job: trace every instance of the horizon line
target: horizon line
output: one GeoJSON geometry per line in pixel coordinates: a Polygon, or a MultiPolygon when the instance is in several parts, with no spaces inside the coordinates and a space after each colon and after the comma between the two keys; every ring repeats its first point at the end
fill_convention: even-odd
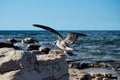
{"type": "MultiPolygon", "coordinates": [[[[106,30],[108,29],[104,30],[95,30],[97,29],[93,30],[87,29],[89,30],[56,30],[59,31],[120,31],[120,30],[110,30],[112,29],[108,30],[110,29],[106,30]]],[[[1,31],[47,31],[45,30],[34,30],[36,29],[32,30],[16,30],[12,29],[14,30],[10,29],[12,30],[0,30],[1,31]]]]}

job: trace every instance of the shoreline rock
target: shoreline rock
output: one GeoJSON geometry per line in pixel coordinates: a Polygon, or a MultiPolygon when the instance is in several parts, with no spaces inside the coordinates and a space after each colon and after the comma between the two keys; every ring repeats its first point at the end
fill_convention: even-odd
{"type": "MultiPolygon", "coordinates": [[[[22,50],[16,50],[12,48],[0,48],[0,80],[69,80],[68,65],[65,59],[66,59],[65,56],[58,54],[54,55],[56,54],[48,54],[40,55],[36,55],[33,53],[28,52],[28,51],[26,52],[22,50]]],[[[58,53],[60,53],[59,51],[58,53]]]]}
{"type": "Polygon", "coordinates": [[[20,48],[16,46],[15,47],[13,43],[9,42],[5,41],[7,42],[0,42],[0,48],[6,48],[4,47],[9,48],[19,49],[20,48]]]}
{"type": "Polygon", "coordinates": [[[50,48],[44,47],[40,47],[39,50],[42,54],[48,54],[50,50],[50,48]]]}
{"type": "Polygon", "coordinates": [[[32,50],[39,50],[40,45],[32,44],[28,44],[27,46],[27,50],[31,51],[32,50]]]}
{"type": "Polygon", "coordinates": [[[29,44],[30,43],[40,42],[31,38],[26,38],[22,40],[21,39],[21,43],[24,43],[22,44],[27,43],[29,44]]]}
{"type": "Polygon", "coordinates": [[[22,50],[16,50],[12,48],[1,48],[0,51],[0,57],[1,55],[0,60],[0,73],[3,74],[7,72],[8,72],[21,69],[23,68],[27,68],[27,69],[34,66],[33,64],[35,61],[35,55],[34,55],[29,52],[25,52],[22,50]]]}
{"type": "Polygon", "coordinates": [[[120,74],[117,73],[119,72],[115,70],[116,68],[117,67],[117,69],[120,68],[115,65],[119,65],[120,63],[120,62],[118,62],[110,60],[108,61],[109,60],[103,61],[89,61],[91,60],[87,61],[81,60],[79,61],[68,61],[69,69],[70,76],[71,80],[75,80],[73,79],[78,80],[119,80],[120,78],[119,76],[120,74]],[[88,75],[87,77],[83,75],[88,75]]]}
{"type": "Polygon", "coordinates": [[[13,39],[7,39],[6,43],[7,42],[12,43],[16,43],[21,41],[14,39],[16,38],[11,38],[13,39]]]}

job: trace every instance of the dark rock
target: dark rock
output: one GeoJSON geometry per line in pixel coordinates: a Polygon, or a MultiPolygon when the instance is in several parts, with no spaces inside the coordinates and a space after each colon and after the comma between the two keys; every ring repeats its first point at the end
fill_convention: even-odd
{"type": "Polygon", "coordinates": [[[80,63],[78,67],[78,69],[82,69],[89,68],[89,63],[80,63]]]}
{"type": "Polygon", "coordinates": [[[19,42],[19,41],[13,38],[11,39],[7,39],[7,42],[11,43],[15,43],[19,42]]]}
{"type": "Polygon", "coordinates": [[[20,42],[25,43],[33,43],[38,42],[38,41],[31,38],[26,38],[20,42]]]}
{"type": "Polygon", "coordinates": [[[82,69],[89,68],[89,63],[76,62],[71,63],[71,67],[70,65],[71,68],[82,69]]]}
{"type": "Polygon", "coordinates": [[[70,68],[78,68],[79,64],[79,62],[74,62],[69,65],[71,65],[70,68]]]}
{"type": "Polygon", "coordinates": [[[27,45],[27,50],[39,50],[40,45],[30,44],[27,45]]]}
{"type": "Polygon", "coordinates": [[[102,76],[98,76],[94,79],[97,80],[103,80],[104,77],[102,76]]]}
{"type": "Polygon", "coordinates": [[[115,68],[116,71],[120,71],[120,64],[117,64],[115,68]]]}
{"type": "Polygon", "coordinates": [[[8,42],[0,42],[0,48],[6,47],[10,48],[19,49],[19,47],[13,45],[15,44],[8,42]]]}
{"type": "Polygon", "coordinates": [[[110,73],[99,73],[97,74],[92,75],[90,76],[94,79],[92,80],[117,80],[117,76],[114,76],[110,73]]]}
{"type": "Polygon", "coordinates": [[[40,47],[39,50],[42,54],[48,54],[50,50],[50,48],[42,47],[40,47]]]}
{"type": "Polygon", "coordinates": [[[0,42],[0,48],[7,47],[14,47],[13,43],[4,42],[0,42]]]}
{"type": "Polygon", "coordinates": [[[91,80],[92,78],[89,74],[85,74],[85,76],[84,74],[80,80],[91,80]]]}
{"type": "Polygon", "coordinates": [[[112,74],[105,74],[104,76],[108,78],[112,77],[112,74]]]}

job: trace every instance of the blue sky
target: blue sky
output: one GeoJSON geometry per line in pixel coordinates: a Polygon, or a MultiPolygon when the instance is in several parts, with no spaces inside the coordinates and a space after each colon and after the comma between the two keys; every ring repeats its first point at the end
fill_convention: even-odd
{"type": "Polygon", "coordinates": [[[35,23],[37,24],[41,24],[49,26],[58,30],[120,30],[120,0],[0,0],[0,30],[37,30],[39,29],[34,27],[31,25],[35,23]]]}

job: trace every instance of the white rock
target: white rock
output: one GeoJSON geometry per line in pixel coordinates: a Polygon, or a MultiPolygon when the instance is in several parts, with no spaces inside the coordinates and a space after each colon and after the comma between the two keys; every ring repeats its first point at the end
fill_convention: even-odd
{"type": "Polygon", "coordinates": [[[0,51],[0,80],[55,80],[53,79],[58,80],[69,80],[68,67],[67,62],[65,60],[65,56],[58,54],[52,54],[36,55],[36,56],[33,54],[29,52],[27,52],[20,50],[15,50],[11,48],[1,48],[0,51]]]}
{"type": "Polygon", "coordinates": [[[17,70],[24,67],[24,68],[29,69],[30,68],[34,68],[34,65],[35,57],[33,56],[34,55],[29,52],[25,52],[22,50],[15,50],[12,48],[0,48],[0,73],[4,73],[10,71],[17,70]]]}

